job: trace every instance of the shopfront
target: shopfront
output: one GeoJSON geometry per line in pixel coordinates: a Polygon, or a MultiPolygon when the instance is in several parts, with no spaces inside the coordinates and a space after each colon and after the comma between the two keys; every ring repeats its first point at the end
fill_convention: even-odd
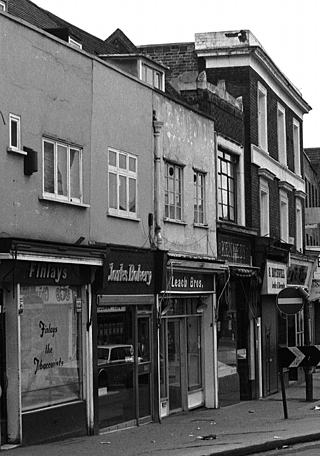
{"type": "Polygon", "coordinates": [[[172,258],[169,253],[169,268],[167,272],[167,282],[166,289],[158,296],[160,349],[159,353],[160,377],[160,417],[166,416],[174,412],[185,411],[204,405],[209,408],[217,406],[217,394],[216,374],[217,368],[215,350],[215,324],[214,317],[216,273],[223,273],[223,264],[197,261],[187,261],[180,258],[172,258]]]}
{"type": "MultiPolygon", "coordinates": [[[[88,331],[92,266],[102,265],[102,259],[81,255],[78,250],[76,255],[68,254],[66,246],[64,258],[58,253],[59,249],[51,249],[50,254],[46,253],[46,247],[29,243],[27,253],[22,245],[15,246],[15,260],[1,260],[1,272],[3,287],[3,298],[2,313],[4,317],[5,345],[1,350],[5,352],[7,385],[2,385],[5,392],[6,409],[2,411],[2,424],[7,428],[2,430],[2,442],[29,444],[53,440],[57,438],[89,434],[91,421],[90,412],[89,385],[87,379],[91,376],[86,357],[89,342],[88,331]]],[[[11,253],[0,255],[9,257],[11,253]]]]}
{"type": "Polygon", "coordinates": [[[125,247],[109,247],[106,252],[106,257],[104,265],[102,288],[97,291],[96,321],[95,326],[94,344],[96,349],[95,371],[97,380],[97,404],[99,428],[124,427],[146,423],[155,419],[155,404],[157,397],[155,392],[157,387],[156,360],[157,341],[155,335],[155,252],[148,250],[138,250],[125,247]]]}
{"type": "Polygon", "coordinates": [[[252,248],[250,236],[228,233],[218,232],[218,257],[224,260],[228,266],[228,271],[223,275],[219,276],[217,283],[217,317],[218,359],[219,367],[218,371],[219,383],[219,403],[221,407],[244,400],[254,399],[257,395],[258,379],[257,373],[258,369],[258,337],[257,324],[259,320],[259,315],[257,307],[258,295],[258,268],[252,266],[252,248]]]}

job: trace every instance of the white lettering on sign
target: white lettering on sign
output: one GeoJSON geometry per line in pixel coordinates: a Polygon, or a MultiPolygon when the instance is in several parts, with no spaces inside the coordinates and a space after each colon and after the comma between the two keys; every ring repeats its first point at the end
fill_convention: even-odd
{"type": "Polygon", "coordinates": [[[173,288],[177,288],[182,289],[184,288],[203,289],[203,283],[201,279],[196,279],[192,276],[188,278],[184,276],[183,278],[176,278],[172,277],[171,280],[171,287],[173,288]]]}
{"type": "Polygon", "coordinates": [[[67,268],[57,267],[59,266],[54,266],[50,264],[32,263],[31,262],[29,270],[29,278],[49,279],[53,279],[57,283],[62,279],[66,279],[68,274],[67,273],[67,268]]]}
{"type": "Polygon", "coordinates": [[[135,265],[129,264],[128,269],[124,269],[123,264],[120,264],[119,269],[114,269],[114,264],[110,262],[109,266],[109,270],[108,281],[111,282],[142,282],[146,283],[146,285],[150,286],[152,279],[152,271],[145,271],[141,269],[141,265],[139,264],[136,270],[135,265]]]}

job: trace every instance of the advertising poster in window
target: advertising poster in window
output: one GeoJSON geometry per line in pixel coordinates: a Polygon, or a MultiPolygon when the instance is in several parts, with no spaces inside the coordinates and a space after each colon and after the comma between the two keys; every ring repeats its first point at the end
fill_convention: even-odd
{"type": "Polygon", "coordinates": [[[76,288],[67,285],[61,286],[44,286],[21,286],[19,307],[21,326],[21,363],[22,407],[23,411],[49,406],[73,400],[78,399],[80,394],[78,348],[78,320],[81,314],[76,311],[76,288]]]}

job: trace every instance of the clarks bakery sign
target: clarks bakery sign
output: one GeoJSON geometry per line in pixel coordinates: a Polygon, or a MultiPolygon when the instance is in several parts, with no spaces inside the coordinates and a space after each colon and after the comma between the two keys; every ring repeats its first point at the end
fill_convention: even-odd
{"type": "Polygon", "coordinates": [[[102,293],[107,294],[153,294],[154,290],[154,256],[152,251],[124,249],[113,247],[107,249],[103,272],[103,288],[102,293]]]}

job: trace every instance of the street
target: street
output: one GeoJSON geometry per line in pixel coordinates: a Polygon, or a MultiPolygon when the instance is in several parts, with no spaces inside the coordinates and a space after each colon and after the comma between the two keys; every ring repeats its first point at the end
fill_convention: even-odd
{"type": "Polygon", "coordinates": [[[285,445],[280,448],[276,450],[261,453],[261,452],[253,454],[252,456],[289,456],[293,455],[314,456],[318,456],[320,453],[320,441],[314,442],[309,442],[301,444],[290,446],[292,445],[285,445]]]}

